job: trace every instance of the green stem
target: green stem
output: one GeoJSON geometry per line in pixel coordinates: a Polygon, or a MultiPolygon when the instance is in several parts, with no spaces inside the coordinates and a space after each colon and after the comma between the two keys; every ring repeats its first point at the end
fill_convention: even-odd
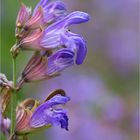
{"type": "Polygon", "coordinates": [[[11,95],[11,122],[10,135],[12,136],[14,132],[16,120],[16,58],[14,57],[12,58],[13,66],[13,85],[14,89],[11,95]]]}

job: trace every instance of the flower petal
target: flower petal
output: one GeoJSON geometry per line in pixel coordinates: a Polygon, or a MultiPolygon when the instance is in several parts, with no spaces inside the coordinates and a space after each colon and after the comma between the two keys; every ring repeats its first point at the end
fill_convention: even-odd
{"type": "Polygon", "coordinates": [[[66,49],[62,49],[58,51],[54,54],[52,55],[48,58],[48,65],[47,74],[49,75],[53,75],[58,73],[68,67],[74,64],[74,52],[70,50],[66,49]]]}
{"type": "Polygon", "coordinates": [[[46,49],[53,49],[61,45],[60,36],[61,35],[56,32],[57,33],[53,33],[47,34],[45,30],[45,34],[40,42],[40,46],[41,46],[46,49]]]}
{"type": "Polygon", "coordinates": [[[52,117],[51,115],[52,119],[52,124],[55,125],[61,125],[61,128],[63,128],[67,130],[68,130],[68,118],[66,114],[67,112],[65,110],[59,109],[55,109],[57,110],[53,110],[53,114],[54,113],[52,117]]]}
{"type": "Polygon", "coordinates": [[[82,36],[69,32],[65,32],[67,33],[61,35],[61,39],[65,46],[74,51],[76,50],[77,55],[76,58],[76,64],[78,65],[82,64],[86,56],[87,52],[86,43],[82,36]]]}
{"type": "Polygon", "coordinates": [[[46,102],[50,105],[49,106],[59,105],[57,104],[63,104],[67,103],[70,99],[69,97],[60,95],[61,94],[59,94],[54,96],[49,100],[46,102]]]}
{"type": "Polygon", "coordinates": [[[78,65],[82,64],[85,58],[87,53],[86,42],[80,37],[73,37],[73,38],[75,41],[77,48],[77,52],[76,61],[77,66],[78,65]]]}
{"type": "Polygon", "coordinates": [[[53,49],[59,46],[63,45],[61,38],[61,35],[66,33],[67,32],[66,29],[63,29],[67,26],[72,24],[76,24],[84,22],[86,22],[89,18],[88,14],[85,14],[87,13],[76,11],[78,12],[74,12],[67,16],[63,19],[51,25],[44,31],[44,35],[41,40],[40,42],[40,46],[42,46],[42,48],[51,49],[53,49]]]}
{"type": "Polygon", "coordinates": [[[89,15],[87,13],[79,11],[75,11],[77,12],[73,12],[61,20],[53,24],[48,27],[47,32],[51,32],[50,31],[62,29],[70,25],[74,24],[78,24],[86,22],[89,20],[89,15]]]}

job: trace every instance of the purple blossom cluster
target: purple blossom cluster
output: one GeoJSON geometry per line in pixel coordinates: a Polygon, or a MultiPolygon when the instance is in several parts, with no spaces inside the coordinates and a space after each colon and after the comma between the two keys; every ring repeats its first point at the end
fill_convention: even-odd
{"type": "Polygon", "coordinates": [[[32,99],[27,99],[20,103],[17,108],[17,122],[15,132],[18,135],[20,135],[32,132],[44,127],[49,127],[52,125],[60,125],[62,129],[63,128],[67,130],[68,130],[68,122],[67,111],[63,109],[55,109],[54,106],[65,104],[70,100],[70,98],[65,96],[64,93],[64,91],[60,90],[58,90],[54,92],[56,93],[57,91],[57,94],[52,93],[51,95],[47,97],[45,101],[41,103],[36,100],[32,99]]]}
{"type": "Polygon", "coordinates": [[[16,22],[16,29],[15,33],[16,41],[15,45],[11,49],[11,53],[13,57],[13,74],[15,71],[15,61],[21,50],[31,50],[35,53],[33,55],[26,65],[17,81],[16,82],[14,77],[13,82],[8,81],[2,73],[0,76],[1,97],[0,104],[0,124],[2,132],[11,140],[18,140],[19,136],[23,136],[23,140],[27,139],[27,135],[35,131],[37,131],[43,128],[48,128],[54,125],[58,125],[68,131],[68,120],[67,111],[59,106],[65,104],[71,99],[65,95],[65,91],[61,89],[58,89],[52,92],[44,101],[40,101],[30,98],[24,100],[17,105],[15,111],[16,120],[15,125],[14,132],[12,132],[14,122],[13,116],[9,119],[6,112],[10,101],[11,97],[15,94],[22,88],[24,83],[32,82],[37,81],[46,80],[60,75],[61,71],[75,64],[79,65],[83,63],[87,53],[86,42],[82,36],[74,33],[69,30],[70,25],[83,23],[89,21],[89,16],[86,12],[76,11],[68,14],[65,4],[61,1],[40,0],[40,1],[31,13],[31,8],[27,7],[23,2],[20,2],[21,6],[19,10],[16,22]]]}
{"type": "MultiPolygon", "coordinates": [[[[21,93],[28,97],[17,105],[17,120],[16,133],[21,139],[24,133],[36,133],[38,134],[30,135],[29,138],[34,140],[38,139],[65,140],[139,140],[140,116],[138,102],[138,51],[139,45],[138,36],[139,24],[138,26],[139,13],[138,0],[119,0],[115,1],[109,0],[78,0],[74,1],[70,0],[57,1],[45,0],[39,2],[33,10],[22,3],[18,15],[16,23],[16,32],[15,36],[18,41],[12,51],[15,57],[24,50],[26,56],[32,51],[33,54],[27,64],[24,68],[17,82],[17,91],[22,88],[21,93]],[[78,11],[69,14],[67,8],[71,11],[77,9],[90,13],[92,18],[89,23],[82,25],[74,26],[72,25],[85,22],[89,17],[86,13],[78,11]],[[59,76],[65,69],[72,66],[76,63],[77,65],[81,64],[87,56],[86,62],[84,65],[67,70],[62,76],[59,76]],[[48,129],[44,133],[37,133],[40,129],[48,129]],[[47,80],[39,85],[34,81],[40,81],[47,80]],[[86,46],[86,41],[89,47],[87,53],[86,46]],[[51,94],[45,99],[46,93],[51,94]],[[47,128],[57,125],[60,127],[47,128]],[[54,89],[64,89],[54,91],[50,93],[54,89]],[[81,35],[87,36],[86,40],[81,35]],[[35,82],[32,84],[26,84],[24,83],[35,82]],[[33,95],[36,99],[31,98],[33,95]],[[69,97],[66,96],[64,90],[69,97]],[[68,108],[69,112],[64,108],[68,108]],[[54,105],[51,104],[53,100],[54,105]],[[86,15],[81,17],[82,14],[86,15]],[[77,16],[75,13],[79,13],[77,16]],[[72,33],[73,31],[77,34],[72,33]]],[[[7,116],[7,103],[13,87],[12,82],[8,81],[3,74],[0,79],[0,86],[4,87],[0,95],[0,109],[2,104],[2,116],[0,120],[0,128],[5,135],[9,135],[10,120],[7,116]]],[[[7,33],[13,32],[13,29],[9,26],[14,14],[7,14],[5,19],[5,13],[16,12],[16,8],[8,7],[2,14],[2,28],[3,34],[6,34],[3,50],[7,50],[8,43],[10,43],[10,38],[7,42],[7,33]]],[[[11,75],[11,72],[6,62],[8,58],[4,53],[2,63],[6,64],[2,69],[11,75]]],[[[23,59],[18,59],[21,63],[18,67],[22,70],[24,62],[24,56],[19,56],[23,59]]],[[[5,3],[1,2],[3,8],[5,3]]],[[[6,4],[12,3],[7,1],[6,4]]],[[[31,2],[35,4],[36,1],[31,2]]]]}
{"type": "Polygon", "coordinates": [[[67,14],[66,6],[63,2],[59,1],[54,2],[50,2],[47,0],[41,0],[34,9],[33,14],[31,14],[31,10],[22,3],[18,15],[16,23],[16,36],[18,40],[18,45],[12,48],[12,54],[17,55],[20,50],[34,50],[36,51],[34,55],[29,62],[25,68],[19,81],[19,85],[21,85],[25,82],[35,81],[44,79],[48,79],[55,76],[59,75],[61,71],[75,63],[78,65],[82,64],[86,56],[87,51],[86,46],[86,42],[81,35],[76,34],[71,32],[67,27],[73,24],[78,24],[86,22],[89,20],[89,15],[86,13],[80,11],[76,11],[69,14],[67,14]]]}

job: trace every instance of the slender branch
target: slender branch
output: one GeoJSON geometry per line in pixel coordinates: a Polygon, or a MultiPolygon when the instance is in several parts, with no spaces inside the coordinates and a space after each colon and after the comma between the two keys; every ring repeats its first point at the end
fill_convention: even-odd
{"type": "Polygon", "coordinates": [[[15,127],[16,119],[16,58],[14,57],[12,58],[13,66],[13,87],[14,89],[11,96],[11,122],[10,135],[13,135],[15,127]]]}

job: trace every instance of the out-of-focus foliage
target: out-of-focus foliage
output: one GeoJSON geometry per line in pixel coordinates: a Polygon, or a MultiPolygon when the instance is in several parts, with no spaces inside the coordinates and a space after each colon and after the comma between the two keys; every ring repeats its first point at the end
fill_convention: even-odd
{"type": "MultiPolygon", "coordinates": [[[[109,0],[64,0],[66,3],[69,11],[81,10],[90,14],[91,18],[90,22],[75,27],[71,27],[71,30],[75,31],[76,33],[83,34],[87,41],[88,53],[86,60],[83,65],[66,70],[64,74],[57,78],[41,83],[26,84],[22,91],[18,95],[19,100],[23,99],[26,97],[44,98],[52,90],[59,88],[63,88],[71,98],[71,101],[67,107],[69,111],[69,123],[70,125],[68,133],[56,127],[46,130],[43,134],[39,132],[38,134],[31,135],[30,138],[34,140],[43,139],[60,140],[129,140],[138,140],[138,96],[138,0],[115,0],[117,1],[109,0]]],[[[0,41],[1,53],[1,72],[5,73],[8,77],[8,79],[12,78],[12,66],[10,53],[9,51],[15,40],[14,35],[15,23],[16,17],[19,7],[19,2],[15,0],[1,0],[1,37],[0,41]]],[[[18,75],[32,53],[24,51],[18,57],[18,75]]],[[[34,6],[39,0],[22,0],[28,5],[34,6]]]]}

